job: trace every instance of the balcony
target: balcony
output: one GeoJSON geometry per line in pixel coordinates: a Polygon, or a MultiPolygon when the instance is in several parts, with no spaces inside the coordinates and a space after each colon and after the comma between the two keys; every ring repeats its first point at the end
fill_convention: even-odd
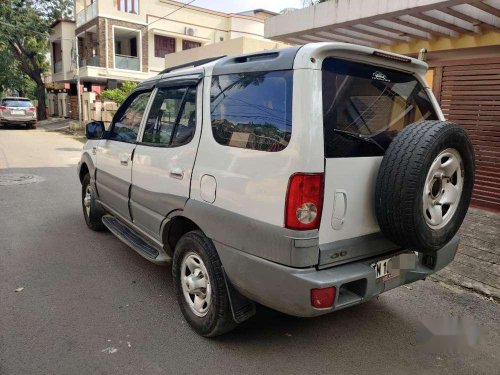
{"type": "Polygon", "coordinates": [[[140,71],[140,61],[139,57],[123,55],[115,54],[115,68],[118,69],[140,71]]]}
{"type": "Polygon", "coordinates": [[[63,66],[62,68],[63,63],[62,60],[60,61],[54,62],[53,69],[54,74],[59,73],[63,71],[63,66]]]}
{"type": "Polygon", "coordinates": [[[99,56],[93,56],[89,59],[80,59],[79,62],[80,67],[90,66],[99,67],[99,56]]]}
{"type": "Polygon", "coordinates": [[[89,5],[84,9],[79,12],[76,17],[76,27],[78,27],[88,22],[97,17],[98,9],[97,5],[97,1],[95,1],[95,2],[89,5]]]}

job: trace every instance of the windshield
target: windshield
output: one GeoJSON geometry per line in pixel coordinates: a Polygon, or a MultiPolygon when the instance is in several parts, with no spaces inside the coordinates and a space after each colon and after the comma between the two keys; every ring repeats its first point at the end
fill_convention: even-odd
{"type": "Polygon", "coordinates": [[[21,107],[25,108],[29,107],[33,107],[32,103],[28,100],[19,100],[9,99],[5,99],[2,101],[2,105],[8,107],[21,107]]]}
{"type": "Polygon", "coordinates": [[[325,157],[345,157],[382,156],[392,140],[405,126],[418,121],[437,119],[437,115],[424,88],[416,78],[411,74],[375,66],[338,59],[327,58],[323,65],[323,107],[325,150],[325,157]],[[361,137],[346,137],[346,131],[361,137]],[[365,138],[373,140],[367,142],[365,138]]]}

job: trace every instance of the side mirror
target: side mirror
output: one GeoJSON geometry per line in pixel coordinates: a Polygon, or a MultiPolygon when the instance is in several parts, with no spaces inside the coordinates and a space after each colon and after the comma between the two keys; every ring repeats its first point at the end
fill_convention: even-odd
{"type": "Polygon", "coordinates": [[[86,135],[87,139],[91,140],[94,139],[101,139],[105,130],[104,124],[103,121],[95,121],[88,123],[86,126],[86,135]]]}

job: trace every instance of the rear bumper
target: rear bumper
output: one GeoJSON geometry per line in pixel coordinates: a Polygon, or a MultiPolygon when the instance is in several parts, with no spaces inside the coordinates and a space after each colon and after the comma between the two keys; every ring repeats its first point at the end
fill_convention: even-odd
{"type": "Polygon", "coordinates": [[[261,304],[290,315],[305,317],[317,316],[364,302],[379,294],[399,286],[423,279],[445,267],[454,259],[458,245],[459,239],[456,235],[450,242],[437,252],[436,256],[432,259],[421,254],[418,255],[417,264],[413,269],[400,270],[400,275],[387,281],[376,279],[375,270],[369,265],[378,260],[389,257],[385,256],[355,262],[321,270],[314,268],[301,269],[286,267],[242,252],[216,242],[215,244],[228,278],[241,294],[261,304]],[[317,309],[312,307],[310,293],[312,288],[325,288],[332,286],[336,287],[335,305],[331,308],[317,309]]]}
{"type": "Polygon", "coordinates": [[[36,117],[11,117],[1,116],[0,119],[0,123],[19,124],[27,124],[25,123],[33,124],[37,121],[36,117]]]}

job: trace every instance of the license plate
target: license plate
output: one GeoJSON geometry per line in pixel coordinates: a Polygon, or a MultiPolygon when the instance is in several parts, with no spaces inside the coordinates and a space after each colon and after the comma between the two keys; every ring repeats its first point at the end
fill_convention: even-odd
{"type": "Polygon", "coordinates": [[[378,261],[370,266],[375,270],[377,279],[381,278],[385,281],[391,279],[400,275],[402,270],[411,270],[415,269],[417,262],[417,257],[418,257],[416,253],[405,253],[396,256],[378,261]]]}
{"type": "Polygon", "coordinates": [[[390,275],[389,266],[389,262],[390,262],[392,258],[388,258],[383,260],[378,261],[375,263],[371,264],[371,267],[375,269],[376,273],[376,279],[384,277],[384,279],[388,276],[390,275]]]}
{"type": "Polygon", "coordinates": [[[14,115],[23,115],[26,113],[22,110],[11,110],[11,114],[14,115]]]}

